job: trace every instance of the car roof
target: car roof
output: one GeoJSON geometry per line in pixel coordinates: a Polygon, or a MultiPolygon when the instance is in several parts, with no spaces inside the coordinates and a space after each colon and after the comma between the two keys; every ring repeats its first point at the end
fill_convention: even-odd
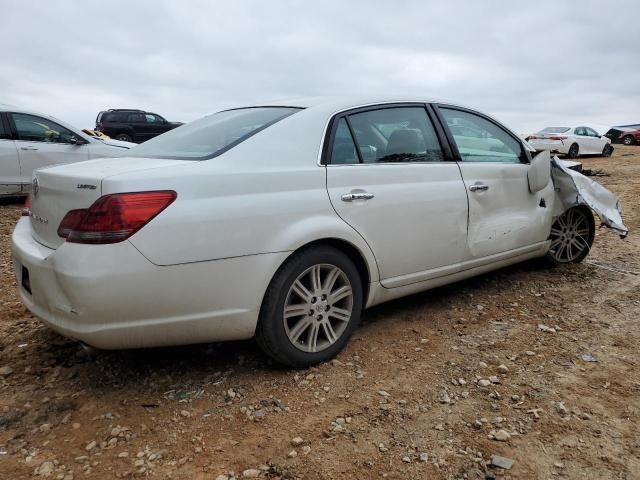
{"type": "Polygon", "coordinates": [[[311,109],[317,108],[326,109],[342,110],[380,104],[399,103],[440,103],[468,108],[455,102],[427,98],[383,96],[375,97],[370,96],[366,97],[360,96],[311,96],[307,97],[287,98],[279,100],[273,100],[248,104],[231,106],[226,109],[259,107],[262,106],[272,106],[293,107],[311,109]]]}

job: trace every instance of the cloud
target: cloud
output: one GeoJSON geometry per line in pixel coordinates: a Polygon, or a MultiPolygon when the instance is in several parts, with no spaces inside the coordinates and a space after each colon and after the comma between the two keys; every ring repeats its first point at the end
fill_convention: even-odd
{"type": "Polygon", "coordinates": [[[341,1],[299,2],[292,1],[248,2],[171,1],[43,2],[32,0],[4,0],[0,22],[0,66],[0,101],[53,114],[80,127],[93,126],[97,112],[106,108],[141,108],[157,112],[172,120],[189,121],[228,105],[307,95],[397,95],[447,99],[469,105],[496,116],[523,133],[552,124],[587,122],[605,124],[640,122],[640,67],[637,50],[640,27],[636,18],[623,12],[636,10],[634,2],[617,2],[614,9],[608,2],[513,2],[341,1]]]}

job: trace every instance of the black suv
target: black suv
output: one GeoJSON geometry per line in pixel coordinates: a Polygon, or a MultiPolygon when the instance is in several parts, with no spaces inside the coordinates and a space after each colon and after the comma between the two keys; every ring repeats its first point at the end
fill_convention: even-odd
{"type": "Polygon", "coordinates": [[[154,113],[131,109],[111,109],[99,112],[96,121],[96,130],[101,132],[112,138],[123,141],[132,142],[143,142],[183,124],[179,122],[169,122],[162,117],[154,113]]]}

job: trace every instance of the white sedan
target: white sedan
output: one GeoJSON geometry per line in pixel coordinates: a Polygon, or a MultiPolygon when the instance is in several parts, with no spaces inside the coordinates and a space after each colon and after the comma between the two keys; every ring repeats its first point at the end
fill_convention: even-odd
{"type": "Polygon", "coordinates": [[[126,158],[100,160],[42,169],[35,173],[30,204],[13,232],[12,246],[20,297],[27,308],[58,332],[99,348],[128,348],[256,338],[262,349],[278,361],[293,366],[306,366],[334,357],[357,326],[363,308],[536,257],[547,257],[553,264],[579,262],[587,255],[594,238],[594,219],[585,197],[607,225],[626,235],[614,196],[594,182],[550,159],[547,151],[537,155],[511,131],[488,116],[463,107],[423,101],[361,100],[345,99],[254,106],[218,112],[142,144],[126,158]],[[471,133],[451,126],[472,125],[471,133]]]}
{"type": "Polygon", "coordinates": [[[103,139],[88,135],[61,121],[49,116],[0,104],[0,196],[25,194],[30,190],[33,170],[42,167],[62,163],[77,162],[94,158],[107,157],[118,157],[126,154],[136,144],[108,139],[103,139]]]}
{"type": "Polygon", "coordinates": [[[527,141],[538,151],[548,150],[553,153],[557,153],[566,155],[570,158],[576,158],[581,155],[590,154],[601,155],[605,157],[610,157],[614,150],[610,139],[601,135],[592,128],[585,126],[579,126],[575,127],[548,127],[534,134],[527,137],[527,141]]]}

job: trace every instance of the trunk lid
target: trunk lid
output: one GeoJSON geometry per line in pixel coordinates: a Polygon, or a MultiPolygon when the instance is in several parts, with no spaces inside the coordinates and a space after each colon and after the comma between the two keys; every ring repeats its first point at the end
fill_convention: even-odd
{"type": "Polygon", "coordinates": [[[57,230],[64,216],[71,210],[89,208],[102,194],[102,180],[110,176],[142,170],[167,167],[191,163],[190,161],[141,158],[120,157],[122,158],[92,160],[84,162],[61,165],[35,170],[30,197],[30,221],[34,239],[45,246],[55,249],[63,243],[64,239],[58,236],[57,230]]]}

